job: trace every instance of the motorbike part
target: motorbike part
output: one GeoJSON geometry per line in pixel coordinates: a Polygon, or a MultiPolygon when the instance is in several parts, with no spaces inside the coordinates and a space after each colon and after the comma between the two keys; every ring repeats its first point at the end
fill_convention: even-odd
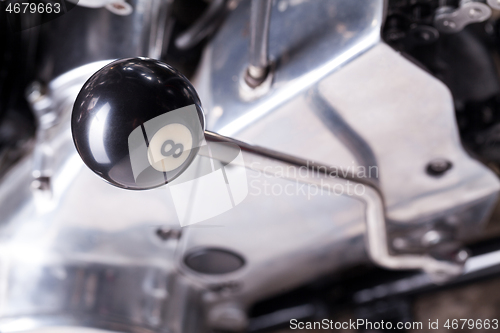
{"type": "Polygon", "coordinates": [[[189,165],[196,155],[199,147],[203,141],[204,117],[200,101],[195,90],[187,79],[175,69],[163,63],[154,60],[142,58],[118,60],[107,65],[92,76],[86,83],[80,92],[75,102],[71,122],[74,141],[78,152],[88,167],[108,182],[118,187],[137,190],[154,188],[168,183],[180,175],[189,165]]]}
{"type": "MultiPolygon", "coordinates": [[[[293,6],[286,2],[274,5],[269,38],[269,54],[276,62],[273,82],[268,92],[250,103],[242,97],[241,87],[233,84],[235,78],[246,69],[245,46],[249,38],[242,40],[239,36],[244,35],[246,18],[250,17],[251,10],[250,3],[240,5],[221,28],[205,54],[202,67],[195,82],[207,114],[207,129],[239,140],[252,142],[275,151],[328,165],[337,165],[366,173],[364,177],[377,183],[383,195],[388,234],[387,240],[394,254],[429,254],[429,250],[422,245],[420,234],[439,228],[440,224],[450,225],[451,236],[442,238],[444,244],[450,239],[464,240],[478,233],[494,206],[500,184],[495,175],[483,165],[470,157],[463,149],[458,134],[452,98],[449,91],[443,84],[380,41],[378,30],[371,31],[361,18],[371,17],[370,22],[382,22],[382,2],[371,2],[369,7],[359,7],[353,1],[324,3],[311,2],[293,6]],[[437,158],[445,158],[454,165],[441,177],[430,176],[426,171],[427,164],[437,158]],[[419,236],[411,250],[395,250],[392,246],[394,239],[402,235],[410,242],[414,233],[419,236]],[[304,19],[305,12],[309,18],[308,31],[304,31],[297,20],[304,19]],[[350,17],[349,21],[334,20],[337,8],[342,8],[342,18],[350,17]],[[337,33],[343,29],[360,31],[355,34],[337,33]],[[286,38],[287,48],[280,46],[286,38]],[[220,59],[227,59],[222,68],[220,59]],[[279,129],[270,124],[280,123],[279,129]],[[399,128],[396,124],[406,124],[399,128]]],[[[217,240],[229,244],[228,235],[217,240]]],[[[200,234],[200,244],[191,240],[199,246],[205,245],[200,234]]],[[[239,250],[246,255],[250,250],[239,250]]],[[[252,277],[245,277],[245,281],[251,281],[252,277]]]]}
{"type": "MultiPolygon", "coordinates": [[[[52,105],[65,111],[47,141],[57,152],[53,167],[54,196],[43,207],[30,191],[31,156],[17,166],[0,186],[0,199],[5,241],[1,243],[2,280],[9,290],[1,295],[1,315],[0,330],[5,331],[6,321],[29,317],[32,327],[48,325],[34,317],[41,313],[54,320],[66,315],[77,323],[105,327],[128,327],[140,331],[204,332],[202,328],[190,328],[191,318],[208,312],[214,326],[222,327],[231,315],[230,307],[238,309],[237,326],[244,322],[244,311],[256,301],[299,286],[322,275],[340,272],[354,265],[369,263],[367,252],[380,264],[395,268],[428,267],[443,263],[422,252],[410,255],[415,261],[391,252],[384,216],[411,229],[415,224],[432,226],[436,218],[448,218],[457,225],[475,229],[488,213],[498,189],[498,181],[483,167],[464,154],[457,139],[447,90],[428,75],[381,43],[379,33],[383,18],[383,1],[371,1],[363,7],[351,0],[294,2],[280,2],[270,32],[270,54],[278,60],[276,81],[267,94],[250,103],[241,99],[238,85],[233,83],[247,67],[245,24],[249,15],[249,6],[243,1],[229,18],[206,52],[198,83],[210,112],[208,127],[273,149],[274,153],[258,150],[248,172],[251,179],[268,183],[268,187],[286,189],[307,183],[305,189],[314,189],[323,194],[309,197],[307,193],[252,195],[238,207],[197,228],[186,227],[180,240],[161,241],[155,232],[159,224],[178,224],[168,192],[160,189],[138,193],[106,185],[83,166],[71,140],[68,117],[71,107],[66,103],[52,105]],[[380,167],[380,186],[385,202],[367,179],[366,197],[323,195],[339,184],[347,185],[347,179],[328,176],[297,178],[268,177],[269,167],[276,166],[276,171],[311,167],[311,161],[320,161],[322,166],[370,162],[372,156],[380,167]],[[215,275],[195,274],[184,266],[184,255],[197,248],[215,246],[232,250],[244,256],[246,262],[243,268],[228,274],[215,275]],[[454,168],[438,180],[425,174],[425,164],[441,155],[454,161],[454,168]],[[335,120],[342,120],[335,131],[331,127],[335,120]],[[484,204],[478,211],[473,210],[477,201],[484,204]],[[317,83],[313,95],[307,89],[317,83]],[[321,103],[309,103],[319,95],[321,103]],[[201,301],[208,309],[200,311],[201,301]],[[348,138],[357,138],[350,146],[348,138]]],[[[83,83],[83,73],[66,98],[72,102],[83,83]]],[[[245,152],[255,152],[255,147],[241,145],[245,152]]],[[[256,182],[256,190],[266,190],[256,182]]]]}
{"type": "Polygon", "coordinates": [[[490,17],[492,12],[490,7],[483,3],[471,0],[461,0],[459,8],[455,9],[452,7],[445,6],[438,9],[434,21],[434,26],[440,31],[446,33],[455,33],[461,31],[468,24],[485,21],[490,17]]]}
{"type": "Polygon", "coordinates": [[[268,45],[272,0],[252,0],[250,22],[250,56],[248,69],[245,73],[245,80],[248,85],[252,87],[255,87],[264,82],[269,71],[269,65],[268,45]]]}
{"type": "MultiPolygon", "coordinates": [[[[165,171],[167,179],[156,178],[154,183],[142,183],[137,187],[137,180],[133,181],[133,164],[130,147],[130,133],[136,132],[138,128],[161,115],[167,110],[166,114],[193,104],[197,106],[196,123],[204,121],[200,102],[193,88],[188,81],[172,68],[153,60],[139,58],[120,60],[107,65],[88,80],[77,97],[72,116],[72,130],[76,147],[80,155],[89,168],[109,182],[117,186],[129,189],[139,189],[158,186],[180,175],[184,169],[182,165],[165,171]]],[[[454,263],[440,262],[430,257],[420,256],[394,256],[389,253],[382,201],[377,191],[366,184],[362,195],[356,195],[357,199],[366,204],[367,214],[367,233],[369,253],[374,261],[386,267],[397,269],[421,268],[436,276],[448,276],[460,273],[460,266],[454,263]]],[[[204,274],[219,274],[232,272],[243,266],[243,260],[227,252],[208,250],[201,253],[195,253],[187,256],[185,263],[188,268],[204,274]],[[221,254],[225,258],[223,266],[218,265],[221,254]]],[[[289,170],[287,163],[309,168],[309,162],[239,142],[238,144],[255,159],[249,168],[261,172],[273,173],[269,169],[278,168],[282,163],[283,169],[289,170]]],[[[180,157],[182,151],[177,152],[174,148],[179,140],[185,135],[182,130],[175,128],[179,124],[155,122],[157,131],[149,135],[147,128],[141,128],[139,133],[147,135],[148,157],[155,152],[149,153],[150,148],[164,151],[167,144],[172,157],[180,157]]],[[[330,189],[341,183],[350,181],[346,179],[330,179],[324,176],[320,177],[321,182],[307,178],[300,179],[295,176],[280,175],[284,178],[288,178],[330,189]]],[[[183,123],[188,130],[194,128],[193,118],[175,118],[175,120],[183,123]]],[[[207,132],[207,137],[212,141],[233,141],[207,132]]],[[[152,173],[159,171],[156,165],[149,160],[152,173]]],[[[215,303],[212,311],[216,311],[225,301],[215,303]]],[[[194,157],[190,156],[183,161],[188,165],[194,157]]],[[[203,137],[197,137],[199,144],[203,137]]],[[[326,166],[317,166],[320,170],[326,166]]]]}
{"type": "MultiPolygon", "coordinates": [[[[183,230],[190,242],[181,239],[177,249],[175,238],[168,242],[158,239],[157,225],[167,224],[175,228],[176,220],[174,210],[165,191],[159,190],[137,193],[106,185],[84,167],[75,151],[68,129],[68,115],[77,90],[91,73],[103,66],[100,62],[76,70],[48,85],[48,95],[53,97],[54,109],[66,108],[66,112],[60,115],[61,121],[56,126],[56,137],[47,136],[47,141],[58,153],[52,164],[54,194],[49,200],[41,201],[30,193],[31,159],[24,160],[0,187],[3,221],[16,236],[1,244],[1,263],[8,263],[8,268],[1,271],[1,277],[10,287],[2,296],[0,330],[5,331],[60,325],[79,325],[111,329],[158,331],[165,327],[174,332],[204,332],[201,322],[192,323],[184,320],[198,314],[203,292],[209,301],[208,321],[215,327],[239,326],[245,323],[244,310],[255,301],[274,293],[275,284],[268,285],[267,279],[276,275],[280,282],[277,287],[283,290],[352,262],[366,260],[363,242],[365,201],[369,223],[375,228],[384,228],[383,209],[379,195],[367,184],[367,195],[356,199],[346,196],[288,197],[272,200],[265,196],[251,196],[241,209],[236,209],[217,219],[218,223],[232,228],[187,228],[183,230]],[[187,268],[180,276],[175,275],[177,261],[182,271],[184,255],[207,243],[228,244],[226,248],[244,250],[246,263],[242,269],[223,275],[192,274],[187,268]],[[253,237],[227,239],[227,230],[235,227],[253,237]],[[187,274],[192,279],[201,281],[201,290],[182,278],[187,274]],[[345,244],[330,237],[348,234],[352,237],[345,244]],[[339,247],[349,246],[349,255],[339,255],[339,247]],[[238,309],[238,321],[228,321],[228,316],[234,319],[234,309],[238,309]],[[255,244],[269,244],[260,251],[255,251],[255,244]],[[278,242],[269,242],[268,236],[279,235],[278,242]],[[253,283],[246,283],[246,274],[251,274],[253,283]],[[339,213],[338,217],[333,224],[330,215],[339,213]],[[54,97],[54,91],[69,93],[54,97]],[[36,227],[24,227],[36,220],[36,227]],[[269,265],[277,267],[279,271],[268,270],[269,265]],[[255,279],[255,274],[264,275],[264,279],[255,279]],[[27,221],[25,212],[33,212],[30,217],[27,221]],[[309,229],[304,233],[304,218],[309,229]],[[30,316],[29,322],[17,319],[30,316]],[[240,285],[237,289],[224,286],[240,285]],[[284,274],[293,278],[283,280],[284,274]]],[[[291,170],[290,166],[319,167],[302,160],[239,142],[240,147],[249,154],[252,177],[259,177],[286,186],[295,183],[282,179],[273,180],[261,174],[265,171],[291,170]]],[[[300,180],[331,188],[339,182],[346,182],[340,178],[306,177],[300,180]]],[[[229,139],[208,132],[211,141],[224,142],[229,139]]],[[[386,241],[371,238],[370,246],[386,246],[386,241]]],[[[383,251],[380,263],[393,257],[383,251]]]]}

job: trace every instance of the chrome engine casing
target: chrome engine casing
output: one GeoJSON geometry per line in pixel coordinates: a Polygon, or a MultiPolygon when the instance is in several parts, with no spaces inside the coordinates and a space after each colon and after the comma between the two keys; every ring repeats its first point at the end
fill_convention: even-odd
{"type": "MultiPolygon", "coordinates": [[[[246,310],[257,301],[297,287],[316,278],[370,262],[366,248],[366,214],[362,203],[348,196],[333,196],[320,191],[313,195],[306,191],[266,195],[264,186],[282,188],[294,182],[251,170],[246,171],[251,190],[244,202],[224,214],[200,223],[182,228],[180,238],[161,239],[155,234],[159,227],[174,230],[180,229],[168,188],[136,192],[123,190],[107,185],[83,165],[73,145],[69,120],[73,102],[84,80],[109,61],[102,61],[77,68],[52,80],[46,96],[33,102],[33,109],[51,109],[59,120],[47,129],[43,144],[46,158],[50,161],[47,168],[48,186],[33,187],[34,154],[28,155],[5,176],[0,186],[1,237],[0,248],[0,332],[33,331],[45,327],[81,326],[128,332],[201,332],[207,328],[242,329],[247,323],[246,310]],[[229,249],[245,257],[245,267],[232,273],[220,275],[199,274],[185,266],[184,255],[205,246],[229,249]]],[[[383,195],[390,240],[403,239],[407,247],[389,245],[394,253],[426,253],[422,238],[430,231],[442,232],[444,241],[465,240],[481,227],[496,201],[500,184],[495,175],[468,155],[460,144],[451,95],[443,84],[381,42],[380,31],[384,16],[384,0],[374,0],[361,5],[351,0],[300,1],[280,0],[273,5],[270,34],[270,54],[274,64],[271,79],[256,91],[247,88],[241,78],[245,69],[248,39],[249,2],[241,2],[229,16],[205,51],[194,83],[204,104],[209,130],[314,162],[346,168],[375,167],[378,173],[371,181],[377,183],[383,195]],[[454,167],[442,177],[434,178],[425,173],[426,165],[435,158],[448,158],[454,167]]]]}

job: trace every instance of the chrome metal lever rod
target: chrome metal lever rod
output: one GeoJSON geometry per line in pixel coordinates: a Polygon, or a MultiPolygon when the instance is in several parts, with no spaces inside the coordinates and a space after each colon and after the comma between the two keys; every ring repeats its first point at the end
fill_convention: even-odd
{"type": "MultiPolygon", "coordinates": [[[[241,166],[261,172],[298,182],[320,186],[326,191],[330,191],[337,185],[350,182],[363,185],[363,194],[352,193],[351,198],[365,203],[366,237],[366,245],[367,251],[373,261],[380,266],[394,270],[402,270],[421,269],[428,273],[433,281],[441,282],[459,275],[463,272],[464,262],[438,260],[428,254],[392,254],[388,245],[387,228],[383,198],[382,194],[376,183],[367,179],[361,179],[353,173],[347,175],[337,169],[278,152],[266,148],[255,146],[205,130],[205,140],[213,142],[231,143],[237,145],[245,154],[245,162],[241,166]],[[299,173],[290,174],[281,172],[280,170],[289,170],[290,165],[306,168],[315,171],[310,175],[303,176],[299,173]]],[[[213,155],[210,157],[228,163],[221,150],[218,155],[213,155]]]]}
{"type": "Polygon", "coordinates": [[[260,84],[266,77],[268,72],[269,66],[268,45],[270,21],[272,0],[252,0],[251,6],[250,27],[250,53],[249,66],[247,72],[247,83],[254,86],[260,84]]]}

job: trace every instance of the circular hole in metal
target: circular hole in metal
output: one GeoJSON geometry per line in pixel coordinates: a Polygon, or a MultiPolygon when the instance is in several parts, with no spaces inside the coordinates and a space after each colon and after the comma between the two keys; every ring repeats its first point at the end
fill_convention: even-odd
{"type": "Polygon", "coordinates": [[[433,160],[427,165],[426,170],[427,174],[436,177],[442,176],[444,174],[449,170],[452,168],[453,164],[449,161],[445,159],[440,158],[438,159],[433,160]]]}
{"type": "Polygon", "coordinates": [[[245,263],[243,257],[229,250],[214,248],[203,248],[201,249],[197,249],[186,255],[184,261],[187,267],[197,272],[205,274],[226,274],[240,269],[245,263]]]}

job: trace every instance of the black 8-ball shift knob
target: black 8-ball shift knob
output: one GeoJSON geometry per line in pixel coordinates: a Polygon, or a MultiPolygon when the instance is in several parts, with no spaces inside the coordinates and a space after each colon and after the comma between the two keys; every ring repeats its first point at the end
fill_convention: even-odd
{"type": "Polygon", "coordinates": [[[204,117],[200,100],[195,90],[189,81],[173,67],[155,60],[143,58],[131,58],[116,61],[107,65],[97,72],[85,83],[74,104],[71,123],[73,138],[77,151],[87,166],[106,181],[121,188],[136,190],[155,188],[173,180],[187,168],[196,155],[204,139],[204,117]]]}

